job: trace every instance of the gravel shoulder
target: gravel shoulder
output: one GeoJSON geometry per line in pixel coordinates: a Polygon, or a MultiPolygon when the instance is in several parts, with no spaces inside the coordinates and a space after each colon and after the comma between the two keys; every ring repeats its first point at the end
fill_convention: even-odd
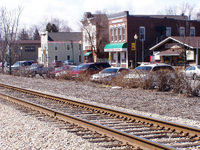
{"type": "Polygon", "coordinates": [[[89,82],[80,82],[64,80],[48,79],[44,79],[41,77],[30,78],[14,76],[0,74],[0,82],[17,86],[24,88],[45,92],[49,94],[54,94],[58,96],[64,97],[105,106],[130,112],[144,115],[171,121],[192,126],[200,127],[200,97],[184,97],[181,95],[177,95],[170,92],[158,92],[154,90],[128,89],[124,88],[120,90],[113,89],[110,87],[106,87],[100,84],[89,82]]]}

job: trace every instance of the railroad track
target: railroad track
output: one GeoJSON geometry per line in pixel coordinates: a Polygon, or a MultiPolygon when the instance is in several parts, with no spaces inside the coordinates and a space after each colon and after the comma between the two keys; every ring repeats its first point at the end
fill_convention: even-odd
{"type": "Polygon", "coordinates": [[[196,149],[200,148],[200,129],[192,127],[179,124],[139,115],[121,111],[104,107],[94,105],[70,99],[63,98],[48,94],[20,88],[16,87],[10,85],[0,84],[0,96],[3,98],[38,111],[46,115],[52,116],[58,119],[66,122],[71,123],[61,128],[72,129],[70,132],[74,132],[83,138],[87,139],[92,142],[105,142],[110,143],[102,145],[102,147],[117,149],[117,148],[134,149],[167,149],[196,148],[196,149]]]}

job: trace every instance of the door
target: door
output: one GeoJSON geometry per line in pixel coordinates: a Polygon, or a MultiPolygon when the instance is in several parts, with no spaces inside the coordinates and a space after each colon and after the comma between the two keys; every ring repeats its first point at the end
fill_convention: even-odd
{"type": "Polygon", "coordinates": [[[121,53],[119,52],[116,54],[118,55],[117,62],[117,67],[121,67],[121,53]]]}

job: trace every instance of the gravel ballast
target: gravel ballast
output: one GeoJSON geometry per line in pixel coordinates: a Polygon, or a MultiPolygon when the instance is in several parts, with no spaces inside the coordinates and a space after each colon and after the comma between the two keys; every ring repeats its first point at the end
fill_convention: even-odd
{"type": "MultiPolygon", "coordinates": [[[[73,81],[60,80],[48,79],[44,79],[41,77],[30,78],[14,76],[0,74],[0,83],[3,83],[13,85],[24,88],[31,89],[59,96],[73,99],[109,107],[125,111],[144,115],[179,123],[200,128],[200,97],[184,97],[181,95],[176,95],[171,92],[158,92],[155,90],[149,90],[118,88],[114,89],[102,85],[89,82],[85,83],[73,81]]],[[[8,114],[8,112],[0,111],[6,114],[0,114],[3,115],[9,119],[14,114],[13,118],[18,122],[17,119],[21,120],[22,124],[18,123],[12,123],[6,122],[8,120],[2,120],[1,116],[1,129],[3,128],[2,124],[7,124],[7,131],[0,131],[1,132],[7,132],[20,131],[19,129],[23,129],[22,126],[30,123],[26,120],[29,117],[24,117],[20,118],[20,115],[16,113],[11,113],[13,110],[7,106],[1,104],[1,110],[5,110],[10,109],[8,114]],[[12,130],[13,127],[18,128],[18,129],[12,130]]],[[[37,129],[41,126],[46,126],[34,121],[32,125],[38,124],[37,129]]],[[[50,131],[45,131],[50,133],[56,129],[49,127],[48,127],[50,131]]],[[[39,130],[35,130],[35,134],[41,134],[39,130]]],[[[64,132],[61,136],[67,136],[64,132]]],[[[37,142],[42,143],[42,139],[37,142]]],[[[30,144],[29,141],[26,141],[27,144],[30,144]]],[[[83,139],[79,138],[80,142],[83,139]]],[[[2,136],[0,140],[3,140],[2,136]]],[[[0,147],[0,149],[2,145],[2,141],[0,147]]],[[[9,142],[8,140],[5,141],[9,142]]]]}

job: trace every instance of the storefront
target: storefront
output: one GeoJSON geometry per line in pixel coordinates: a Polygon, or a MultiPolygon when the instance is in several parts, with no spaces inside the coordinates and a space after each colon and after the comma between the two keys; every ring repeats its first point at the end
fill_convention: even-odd
{"type": "Polygon", "coordinates": [[[118,67],[124,67],[128,68],[128,56],[127,51],[128,53],[127,47],[127,43],[113,43],[105,45],[104,50],[104,52],[109,52],[109,62],[111,66],[118,67]]]}
{"type": "Polygon", "coordinates": [[[192,37],[194,38],[189,37],[185,37],[185,39],[184,39],[181,37],[168,37],[168,38],[159,43],[150,49],[151,50],[153,50],[153,59],[150,60],[152,60],[156,63],[164,63],[169,64],[173,66],[183,66],[185,63],[189,65],[199,65],[199,47],[197,44],[200,39],[200,37],[192,37]]]}

